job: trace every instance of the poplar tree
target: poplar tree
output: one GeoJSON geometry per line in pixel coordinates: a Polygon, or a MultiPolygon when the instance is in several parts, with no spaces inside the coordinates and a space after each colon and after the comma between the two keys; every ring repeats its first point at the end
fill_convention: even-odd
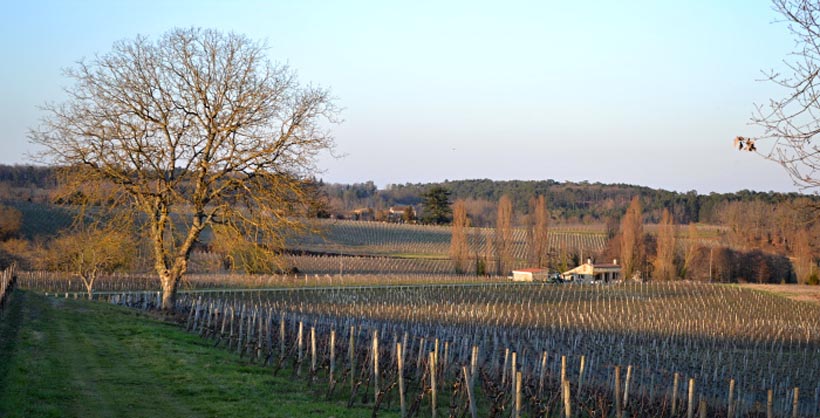
{"type": "Polygon", "coordinates": [[[530,209],[529,223],[527,232],[528,238],[528,260],[530,264],[539,267],[543,267],[547,264],[549,248],[549,213],[547,209],[545,196],[541,195],[536,198],[531,198],[529,203],[530,209]]]}
{"type": "Polygon", "coordinates": [[[684,242],[683,257],[682,276],[686,279],[691,279],[693,275],[692,269],[699,245],[697,228],[694,223],[689,223],[687,230],[687,238],[684,242]]]}
{"type": "Polygon", "coordinates": [[[657,253],[654,262],[654,278],[667,281],[676,278],[675,260],[676,244],[676,229],[669,211],[665,208],[663,211],[661,223],[658,225],[657,248],[657,253]]]}
{"type": "Polygon", "coordinates": [[[454,264],[455,271],[460,274],[465,272],[467,268],[469,253],[467,234],[469,226],[469,220],[467,216],[466,206],[464,200],[456,200],[453,205],[453,220],[451,232],[451,240],[449,253],[450,257],[454,264]]]}
{"type": "Polygon", "coordinates": [[[503,195],[500,199],[498,205],[495,234],[496,275],[506,275],[510,270],[512,266],[512,203],[510,199],[507,195],[503,195]]]}
{"type": "Polygon", "coordinates": [[[620,228],[621,234],[621,251],[622,277],[626,280],[632,278],[635,274],[640,272],[643,261],[644,254],[643,237],[643,229],[642,208],[639,197],[634,196],[621,222],[620,228]]]}

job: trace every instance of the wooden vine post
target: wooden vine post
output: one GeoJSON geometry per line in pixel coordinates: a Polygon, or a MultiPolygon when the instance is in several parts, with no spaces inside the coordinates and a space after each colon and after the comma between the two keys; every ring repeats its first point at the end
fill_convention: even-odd
{"type": "Polygon", "coordinates": [[[687,418],[694,418],[694,398],[695,382],[694,378],[690,378],[688,384],[688,393],[687,414],[687,418]]]}
{"type": "Polygon", "coordinates": [[[623,415],[623,408],[621,391],[620,370],[620,366],[615,366],[614,373],[614,389],[616,416],[617,418],[621,418],[623,415]]]}
{"type": "Polygon", "coordinates": [[[679,380],[680,376],[678,372],[674,373],[673,382],[672,396],[671,403],[671,415],[674,416],[677,411],[677,398],[679,390],[679,380]]]}
{"type": "Polygon", "coordinates": [[[401,342],[396,344],[396,347],[397,375],[401,415],[402,418],[406,417],[407,415],[405,399],[404,372],[404,355],[402,351],[403,347],[401,342]]]}
{"type": "Polygon", "coordinates": [[[436,405],[437,401],[436,380],[436,358],[435,354],[432,350],[428,355],[429,359],[430,378],[431,390],[431,416],[434,418],[436,417],[436,405]]]}
{"type": "Polygon", "coordinates": [[[374,329],[373,336],[372,344],[373,356],[372,354],[373,362],[373,370],[374,392],[374,403],[378,403],[380,393],[379,384],[379,352],[378,335],[378,331],[374,329]]]}

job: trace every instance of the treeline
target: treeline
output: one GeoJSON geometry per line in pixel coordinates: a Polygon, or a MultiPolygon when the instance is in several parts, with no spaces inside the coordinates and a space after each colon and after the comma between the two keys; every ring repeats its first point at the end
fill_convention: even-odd
{"type": "MultiPolygon", "coordinates": [[[[544,196],[553,221],[571,223],[603,223],[613,218],[618,219],[623,215],[632,198],[638,196],[643,204],[645,220],[649,223],[660,222],[663,209],[668,209],[676,221],[682,224],[693,223],[725,224],[727,220],[724,213],[729,203],[754,203],[758,208],[802,205],[820,207],[820,197],[790,193],[760,192],[745,190],[734,193],[720,193],[698,194],[695,190],[683,193],[626,184],[611,184],[584,182],[559,182],[552,180],[526,181],[521,180],[499,181],[484,179],[447,181],[439,183],[392,184],[381,190],[372,181],[349,184],[332,184],[318,180],[316,185],[326,197],[329,215],[343,216],[356,209],[365,208],[383,210],[393,206],[413,206],[417,211],[421,211],[425,192],[438,185],[449,191],[451,201],[464,200],[473,226],[491,226],[495,224],[496,205],[502,195],[508,196],[518,217],[513,219],[514,224],[522,225],[528,212],[530,199],[534,196],[544,196]]],[[[52,167],[28,165],[0,165],[0,200],[47,200],[50,193],[57,185],[56,169],[52,167]]]]}
{"type": "MultiPolygon", "coordinates": [[[[425,191],[437,185],[449,190],[451,200],[464,200],[473,226],[492,226],[495,222],[496,204],[503,195],[509,196],[516,214],[527,215],[529,208],[529,200],[534,196],[544,196],[553,220],[568,223],[601,223],[613,218],[621,218],[632,198],[638,196],[644,204],[644,215],[647,223],[656,223],[660,221],[663,210],[667,208],[678,223],[700,223],[721,224],[724,220],[722,213],[728,203],[738,202],[777,206],[801,201],[820,206],[820,197],[791,193],[759,192],[744,190],[734,193],[721,193],[699,194],[695,191],[683,193],[626,184],[611,184],[580,182],[557,182],[553,180],[531,181],[498,181],[483,179],[397,185],[390,185],[381,190],[372,182],[348,184],[320,184],[328,198],[330,210],[338,215],[364,206],[382,210],[395,205],[411,205],[420,209],[425,191]]],[[[513,219],[516,224],[523,224],[524,218],[513,219]]]]}
{"type": "Polygon", "coordinates": [[[737,282],[818,284],[818,271],[816,267],[816,250],[808,242],[785,251],[776,252],[755,248],[737,246],[725,239],[703,239],[696,225],[691,223],[687,226],[677,225],[666,211],[654,232],[647,232],[641,222],[640,203],[633,201],[638,213],[631,214],[629,210],[621,221],[618,231],[608,242],[607,248],[597,255],[599,259],[608,260],[617,258],[622,260],[624,277],[638,277],[664,281],[684,279],[698,281],[732,283],[737,282]]]}
{"type": "Polygon", "coordinates": [[[57,186],[57,181],[56,170],[52,167],[28,165],[0,165],[0,200],[5,201],[35,201],[44,203],[49,202],[52,192],[57,186]]]}
{"type": "Polygon", "coordinates": [[[27,188],[31,187],[43,189],[50,189],[56,187],[56,180],[55,169],[52,167],[28,165],[0,165],[0,183],[3,183],[10,187],[19,188],[27,188]]]}
{"type": "MultiPolygon", "coordinates": [[[[621,278],[665,281],[685,279],[694,281],[820,284],[816,250],[820,247],[820,223],[814,221],[812,210],[785,205],[739,202],[726,203],[726,217],[739,224],[717,230],[711,225],[704,231],[694,222],[684,226],[677,222],[669,210],[663,208],[660,222],[648,226],[640,197],[634,196],[624,216],[616,222],[607,222],[608,243],[603,251],[585,256],[599,260],[620,260],[621,278]],[[734,218],[736,213],[752,212],[753,208],[769,216],[734,218]]],[[[478,276],[492,270],[498,275],[508,275],[516,257],[512,253],[511,221],[514,212],[510,198],[504,195],[499,199],[494,236],[484,243],[469,239],[468,227],[470,222],[463,199],[454,202],[450,256],[458,273],[474,271],[478,276]]],[[[544,196],[529,199],[526,228],[527,262],[530,267],[547,268],[552,271],[564,271],[583,262],[585,257],[564,248],[555,248],[548,245],[549,216],[544,196]]]]}

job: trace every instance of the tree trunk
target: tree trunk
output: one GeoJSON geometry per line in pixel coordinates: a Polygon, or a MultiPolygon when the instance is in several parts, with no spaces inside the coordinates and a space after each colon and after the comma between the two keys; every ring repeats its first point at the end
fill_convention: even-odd
{"type": "Polygon", "coordinates": [[[175,276],[169,273],[160,275],[162,290],[162,310],[170,313],[174,312],[178,285],[182,274],[175,276]]]}

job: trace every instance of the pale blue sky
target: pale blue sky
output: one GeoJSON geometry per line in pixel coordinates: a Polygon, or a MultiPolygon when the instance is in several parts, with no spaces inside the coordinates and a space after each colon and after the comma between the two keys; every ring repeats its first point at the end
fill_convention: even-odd
{"type": "Polygon", "coordinates": [[[794,44],[767,1],[497,1],[328,2],[310,1],[27,1],[3,1],[0,22],[0,145],[0,163],[25,163],[31,147],[25,132],[38,122],[38,104],[62,100],[61,88],[69,84],[60,71],[81,58],[108,51],[115,41],[140,35],[158,35],[174,27],[200,26],[239,32],[268,42],[270,59],[292,65],[301,80],[330,88],[343,109],[343,124],[332,127],[342,159],[321,158],[324,180],[336,182],[374,181],[380,184],[476,178],[509,179],[547,179],[637,184],[682,191],[796,190],[780,167],[749,154],[733,151],[732,137],[761,133],[748,123],[754,105],[781,93],[761,81],[760,69],[778,68],[794,44]]]}

